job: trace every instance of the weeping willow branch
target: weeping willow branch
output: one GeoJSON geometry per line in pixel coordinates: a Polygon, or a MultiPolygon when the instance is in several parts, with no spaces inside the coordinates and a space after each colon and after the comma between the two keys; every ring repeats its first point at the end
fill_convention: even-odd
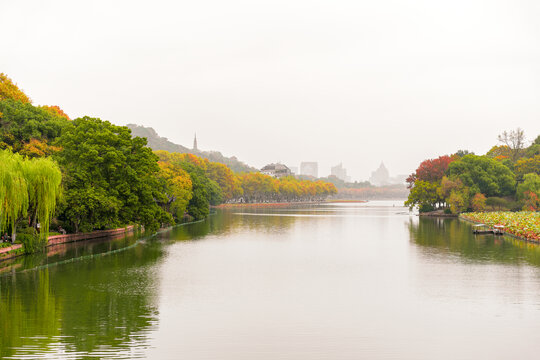
{"type": "Polygon", "coordinates": [[[0,153],[0,234],[11,228],[12,242],[16,236],[16,223],[19,218],[28,216],[29,209],[35,211],[36,219],[40,224],[40,230],[39,238],[40,242],[46,242],[48,235],[50,221],[55,210],[57,199],[60,193],[61,173],[56,163],[49,158],[42,158],[28,159],[18,154],[15,154],[3,149],[0,153]]]}

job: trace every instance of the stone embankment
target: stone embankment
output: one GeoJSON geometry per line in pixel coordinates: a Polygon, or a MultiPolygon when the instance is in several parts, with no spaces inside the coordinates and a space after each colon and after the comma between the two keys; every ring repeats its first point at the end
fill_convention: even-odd
{"type": "MultiPolygon", "coordinates": [[[[49,236],[48,238],[47,247],[67,243],[85,240],[108,237],[124,233],[134,232],[135,226],[131,225],[124,228],[120,228],[108,230],[102,230],[85,233],[81,233],[49,236]]],[[[22,244],[13,244],[12,246],[3,248],[0,249],[0,261],[21,255],[23,253],[15,251],[21,249],[22,244]]]]}

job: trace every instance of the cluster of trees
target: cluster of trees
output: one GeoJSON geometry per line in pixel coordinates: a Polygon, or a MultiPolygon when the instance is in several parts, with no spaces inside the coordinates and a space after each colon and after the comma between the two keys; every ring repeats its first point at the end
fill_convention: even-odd
{"type": "Polygon", "coordinates": [[[235,199],[236,202],[285,202],[308,201],[319,201],[324,199],[328,196],[336,194],[337,190],[333,184],[319,180],[315,181],[305,180],[301,180],[291,176],[277,179],[270,176],[259,173],[247,173],[239,176],[239,181],[243,194],[235,199]]]}
{"type": "Polygon", "coordinates": [[[301,181],[291,177],[279,180],[259,173],[234,173],[228,166],[191,154],[151,150],[145,138],[133,137],[130,128],[115,125],[97,118],[84,117],[71,120],[58,106],[34,106],[26,95],[4,74],[0,75],[0,232],[16,234],[18,228],[31,234],[36,244],[47,237],[50,219],[54,218],[54,224],[72,232],[82,232],[120,227],[131,223],[142,224],[149,230],[190,219],[201,219],[209,215],[209,207],[224,202],[252,202],[318,200],[336,192],[334,185],[320,181],[301,181]],[[36,231],[40,223],[40,232],[36,231]]]}
{"type": "Polygon", "coordinates": [[[443,209],[447,212],[458,213],[469,210],[481,211],[488,207],[511,210],[538,210],[540,206],[538,199],[540,195],[540,135],[527,147],[523,130],[519,129],[502,133],[497,139],[503,144],[495,146],[485,155],[480,156],[466,151],[460,151],[450,156],[446,155],[423,161],[412,175],[408,177],[407,181],[410,191],[408,199],[405,204],[411,207],[418,206],[421,212],[431,211],[435,209],[443,209]]]}

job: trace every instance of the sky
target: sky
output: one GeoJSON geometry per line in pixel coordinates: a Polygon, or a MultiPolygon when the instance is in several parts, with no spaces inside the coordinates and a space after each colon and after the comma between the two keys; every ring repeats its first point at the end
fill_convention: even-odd
{"type": "Polygon", "coordinates": [[[366,180],[383,160],[391,175],[412,173],[422,160],[466,149],[482,155],[497,143],[497,134],[521,127],[531,142],[540,132],[540,2],[533,0],[464,0],[442,1],[431,0],[323,1],[312,0],[144,1],[24,1],[0,0],[0,70],[13,79],[38,105],[58,105],[73,118],[88,115],[123,125],[130,123],[153,127],[160,135],[190,148],[196,131],[200,150],[217,150],[259,168],[274,161],[297,167],[301,161],[318,161],[320,177],[329,174],[331,166],[342,162],[354,180],[366,180]]]}

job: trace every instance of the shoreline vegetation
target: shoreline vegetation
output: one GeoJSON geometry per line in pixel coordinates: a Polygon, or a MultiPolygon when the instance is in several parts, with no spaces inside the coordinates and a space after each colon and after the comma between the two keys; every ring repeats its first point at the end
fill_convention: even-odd
{"type": "Polygon", "coordinates": [[[406,179],[410,193],[405,205],[411,208],[418,207],[420,216],[460,217],[462,219],[485,224],[489,226],[504,225],[506,233],[525,240],[537,242],[540,240],[540,219],[538,211],[540,207],[540,136],[528,144],[523,130],[519,128],[511,131],[505,131],[497,137],[499,144],[494,146],[484,155],[477,155],[466,150],[460,150],[453,154],[423,161],[416,170],[406,179]]]}
{"type": "Polygon", "coordinates": [[[59,233],[77,234],[120,228],[134,224],[141,225],[151,233],[161,228],[203,219],[209,215],[211,206],[229,203],[267,203],[320,202],[337,193],[336,185],[317,179],[302,179],[290,176],[279,179],[256,172],[235,172],[225,164],[208,160],[190,153],[173,153],[161,150],[152,151],[146,139],[134,136],[128,127],[115,125],[97,118],[85,117],[71,119],[59,106],[35,106],[27,95],[5,74],[0,73],[0,194],[0,249],[14,243],[23,244],[16,252],[30,253],[43,250],[48,244],[49,230],[59,233]]]}
{"type": "Polygon", "coordinates": [[[476,212],[461,214],[459,218],[475,223],[481,223],[492,227],[496,225],[504,225],[504,233],[530,242],[540,243],[540,212],[529,212],[525,211],[519,212],[514,212],[503,211],[499,212],[476,212]]]}

